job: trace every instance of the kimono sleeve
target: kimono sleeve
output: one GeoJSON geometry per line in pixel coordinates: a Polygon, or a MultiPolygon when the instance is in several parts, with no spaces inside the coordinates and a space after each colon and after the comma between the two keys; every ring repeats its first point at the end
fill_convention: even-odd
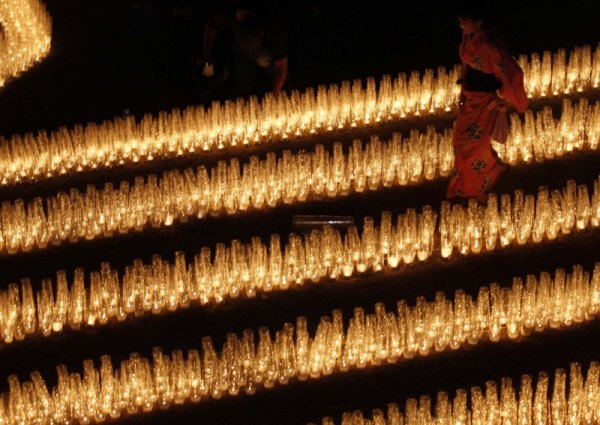
{"type": "Polygon", "coordinates": [[[487,44],[486,49],[488,53],[488,59],[495,77],[503,84],[499,90],[499,96],[511,103],[520,112],[524,112],[527,107],[527,96],[524,85],[523,71],[507,50],[499,48],[495,46],[487,44]]]}

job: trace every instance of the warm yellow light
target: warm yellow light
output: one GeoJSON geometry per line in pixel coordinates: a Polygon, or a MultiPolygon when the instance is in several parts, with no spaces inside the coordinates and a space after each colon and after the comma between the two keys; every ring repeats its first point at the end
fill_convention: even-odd
{"type": "MultiPolygon", "coordinates": [[[[593,361],[587,371],[587,375],[583,374],[579,363],[571,363],[569,372],[563,369],[557,369],[554,374],[553,387],[550,382],[551,378],[547,372],[539,372],[536,383],[530,375],[522,375],[518,389],[510,378],[502,378],[499,387],[496,381],[487,381],[484,389],[477,386],[467,389],[458,389],[453,400],[446,391],[439,391],[435,400],[424,394],[419,399],[407,398],[403,413],[396,403],[388,404],[386,414],[380,409],[373,410],[371,417],[367,419],[361,410],[342,414],[341,425],[422,425],[513,424],[527,425],[540,424],[556,425],[563,424],[579,425],[600,423],[600,363],[593,361]]],[[[322,425],[336,425],[334,418],[327,417],[322,419],[322,425]]]]}
{"type": "Polygon", "coordinates": [[[3,0],[0,4],[0,86],[4,85],[8,79],[13,78],[43,59],[49,53],[51,45],[51,18],[40,0],[3,0]]]}
{"type": "Polygon", "coordinates": [[[165,409],[172,405],[237,394],[243,391],[251,394],[259,387],[271,388],[277,383],[283,386],[292,379],[308,379],[352,369],[378,366],[460,347],[466,344],[475,345],[485,340],[525,338],[533,332],[551,328],[565,327],[595,319],[600,311],[600,262],[591,275],[580,266],[575,266],[570,274],[559,268],[553,276],[544,272],[537,277],[531,274],[524,280],[515,278],[511,287],[500,287],[497,283],[481,288],[475,297],[457,289],[453,301],[439,291],[432,302],[418,296],[414,307],[400,300],[395,311],[386,311],[384,304],[378,303],[371,314],[358,307],[346,325],[340,311],[335,309],[330,316],[322,317],[314,335],[309,334],[306,318],[298,317],[295,327],[289,322],[273,334],[266,328],[260,328],[257,340],[253,331],[247,329],[242,335],[228,334],[221,351],[217,353],[209,336],[201,339],[202,350],[189,350],[186,357],[180,349],[166,355],[160,348],[154,348],[151,360],[134,353],[114,368],[109,356],[102,356],[98,369],[90,359],[83,362],[83,373],[69,372],[64,365],[58,366],[58,384],[49,390],[39,372],[32,372],[30,381],[20,382],[16,375],[8,376],[9,391],[0,397],[0,423],[24,425],[42,423],[68,424],[77,421],[83,423],[104,421],[108,417],[115,419],[121,415],[148,412],[156,408],[165,409]]]}
{"type": "Polygon", "coordinates": [[[344,234],[329,226],[303,236],[291,234],[283,245],[279,235],[272,235],[268,244],[255,237],[247,244],[234,239],[229,246],[218,244],[213,252],[206,246],[189,263],[182,252],[175,253],[175,261],[171,263],[155,256],[150,265],[136,259],[121,275],[104,262],[100,270],[87,274],[81,269],[75,270],[73,280],[69,283],[66,271],[59,271],[54,282],[48,279],[42,281],[41,290],[34,294],[29,279],[23,279],[20,286],[11,283],[6,291],[0,291],[0,336],[5,343],[24,339],[27,335],[36,333],[48,336],[68,326],[72,329],[102,325],[144,315],[171,312],[196,304],[219,303],[224,300],[241,296],[252,297],[258,292],[287,289],[292,286],[329,279],[338,279],[424,261],[435,255],[447,258],[456,252],[462,255],[473,254],[514,245],[555,239],[559,233],[566,234],[600,226],[600,178],[594,182],[591,198],[587,186],[570,181],[562,190],[549,191],[543,186],[536,197],[516,191],[513,197],[502,195],[499,209],[496,194],[490,195],[486,208],[472,200],[466,208],[443,201],[440,214],[427,205],[419,213],[414,209],[408,209],[393,222],[391,213],[384,211],[378,227],[370,216],[364,219],[362,233],[353,225],[344,234]]]}
{"type": "MultiPolygon", "coordinates": [[[[263,158],[253,156],[244,165],[236,158],[218,162],[217,167],[167,171],[161,176],[136,177],[133,183],[124,180],[117,188],[110,182],[100,189],[90,185],[83,194],[76,189],[47,198],[46,203],[39,197],[28,203],[21,200],[5,201],[0,205],[0,252],[15,253],[83,239],[89,240],[143,229],[148,226],[157,227],[169,226],[194,216],[199,218],[224,213],[233,214],[252,209],[271,208],[281,204],[292,204],[323,196],[340,197],[352,192],[374,191],[383,187],[402,186],[449,175],[453,164],[450,129],[441,134],[431,127],[424,133],[412,131],[407,139],[395,133],[391,140],[381,141],[374,135],[365,145],[358,139],[345,152],[340,143],[334,143],[331,150],[316,144],[314,151],[293,153],[286,150],[279,156],[272,151],[263,158]]],[[[524,125],[514,118],[511,138],[505,146],[499,147],[500,155],[512,164],[559,157],[572,151],[597,149],[600,130],[600,102],[591,107],[582,99],[575,108],[565,101],[565,113],[560,120],[554,120],[547,108],[536,118],[527,113],[524,125]]]]}
{"type": "MultiPolygon", "coordinates": [[[[69,128],[63,127],[49,133],[42,129],[36,134],[13,135],[9,140],[0,141],[0,185],[9,185],[49,178],[64,174],[175,157],[194,153],[282,140],[347,128],[363,128],[406,117],[445,113],[456,108],[460,87],[455,83],[459,74],[459,66],[455,66],[449,71],[439,66],[436,72],[427,69],[422,75],[415,71],[408,75],[401,73],[396,78],[386,75],[378,84],[373,77],[364,82],[357,80],[308,89],[304,92],[294,91],[287,95],[283,93],[276,99],[268,94],[260,101],[255,97],[220,103],[215,101],[210,108],[190,106],[183,110],[176,108],[169,112],[164,111],[155,116],[147,114],[138,122],[133,116],[115,118],[102,124],[90,123],[69,128]]],[[[566,63],[566,52],[562,49],[557,53],[544,52],[541,64],[539,55],[521,56],[519,62],[524,69],[528,93],[531,98],[562,95],[596,89],[600,83],[600,47],[593,51],[588,45],[570,51],[568,67],[566,63]]],[[[11,0],[10,4],[25,0],[11,0]]]]}

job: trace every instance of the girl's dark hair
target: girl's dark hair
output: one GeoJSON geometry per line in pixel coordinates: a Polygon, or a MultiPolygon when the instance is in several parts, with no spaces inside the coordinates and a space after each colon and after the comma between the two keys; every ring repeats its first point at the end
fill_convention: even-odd
{"type": "Polygon", "coordinates": [[[507,43],[506,39],[502,33],[498,28],[498,20],[499,10],[489,2],[483,2],[483,0],[464,0],[457,3],[456,16],[463,19],[469,19],[475,21],[482,21],[483,25],[483,30],[486,34],[489,43],[503,48],[507,48],[507,43]]]}

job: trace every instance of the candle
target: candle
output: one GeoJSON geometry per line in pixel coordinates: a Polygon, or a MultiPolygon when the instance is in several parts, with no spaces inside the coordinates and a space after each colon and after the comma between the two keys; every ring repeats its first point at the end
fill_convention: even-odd
{"type": "Polygon", "coordinates": [[[45,336],[60,332],[65,325],[73,329],[105,324],[151,313],[172,312],[197,303],[202,305],[240,296],[252,297],[259,291],[283,290],[310,281],[337,280],[355,275],[396,269],[401,266],[424,262],[437,255],[447,259],[455,254],[470,255],[514,245],[535,244],[556,238],[560,230],[565,234],[598,228],[600,221],[600,178],[594,182],[591,198],[587,186],[569,181],[562,191],[541,187],[536,196],[517,190],[512,198],[509,194],[501,194],[501,207],[498,211],[497,195],[490,193],[486,207],[471,201],[466,208],[443,201],[439,213],[426,205],[420,211],[410,208],[395,218],[385,210],[377,223],[372,217],[364,217],[362,228],[351,226],[342,232],[328,225],[304,235],[290,234],[287,240],[274,233],[267,242],[255,236],[246,243],[235,239],[228,245],[220,243],[213,249],[204,246],[193,259],[187,260],[183,252],[175,252],[173,263],[154,255],[149,265],[135,259],[121,274],[103,262],[99,270],[86,274],[83,269],[76,269],[70,282],[65,271],[57,271],[56,280],[44,279],[40,290],[34,294],[29,279],[23,279],[20,285],[9,285],[7,291],[0,291],[0,310],[6,312],[7,320],[0,322],[0,335],[5,343],[21,340],[32,333],[40,333],[45,336]]]}
{"type": "MultiPolygon", "coordinates": [[[[160,112],[155,116],[146,113],[137,123],[133,116],[119,117],[100,123],[77,124],[72,128],[61,127],[53,131],[40,130],[35,134],[12,135],[6,140],[0,140],[0,185],[11,185],[85,171],[151,161],[293,138],[351,128],[366,128],[382,122],[394,121],[409,117],[444,114],[456,108],[461,87],[454,82],[459,78],[460,69],[458,65],[448,71],[444,67],[395,76],[386,75],[378,82],[374,79],[347,81],[327,87],[323,85],[300,92],[282,93],[276,99],[269,93],[260,100],[254,96],[221,102],[214,101],[208,109],[200,105],[160,112]]],[[[523,68],[528,97],[532,99],[586,92],[597,89],[600,79],[600,47],[579,46],[568,53],[563,48],[553,54],[548,51],[519,56],[518,62],[523,68]]],[[[18,30],[20,37],[7,37],[0,49],[6,57],[0,57],[5,69],[0,66],[0,83],[6,78],[47,54],[50,46],[50,18],[37,0],[7,0],[0,9],[0,20],[6,28],[18,30]]],[[[537,141],[526,124],[526,141],[523,161],[529,162],[531,143],[537,141]]],[[[449,172],[447,155],[436,156],[429,145],[425,152],[445,164],[443,173],[449,172]]],[[[518,149],[512,154],[508,146],[508,162],[512,164],[518,149]]],[[[431,169],[426,168],[425,173],[429,177],[431,169]]]]}
{"type": "Polygon", "coordinates": [[[5,0],[0,7],[0,23],[3,29],[0,41],[0,87],[4,86],[9,79],[18,77],[18,75],[42,60],[49,53],[51,45],[51,18],[40,0],[5,0]]]}
{"type": "MultiPolygon", "coordinates": [[[[115,366],[106,354],[97,364],[90,360],[84,360],[82,373],[70,372],[63,364],[57,367],[58,383],[50,389],[38,372],[32,372],[30,380],[20,381],[16,375],[8,376],[8,390],[0,398],[0,422],[31,424],[53,421],[58,424],[102,422],[109,416],[114,419],[124,414],[132,415],[201,400],[254,392],[258,386],[269,389],[277,385],[285,385],[292,379],[315,379],[347,370],[373,367],[414,357],[461,347],[466,342],[475,345],[487,340],[496,341],[508,338],[525,338],[535,330],[542,331],[549,326],[566,327],[584,320],[594,320],[600,312],[600,262],[590,274],[577,264],[569,274],[560,268],[553,274],[527,275],[525,286],[518,277],[510,288],[495,284],[480,288],[477,297],[468,296],[459,289],[452,301],[439,291],[432,300],[417,296],[414,306],[400,300],[395,311],[387,311],[383,303],[376,304],[372,314],[357,306],[348,322],[343,322],[341,310],[321,318],[314,334],[309,332],[305,318],[298,317],[295,328],[290,322],[274,332],[264,326],[259,329],[257,340],[252,330],[246,330],[240,335],[229,333],[220,351],[216,349],[210,337],[201,338],[201,350],[191,349],[185,354],[179,348],[167,355],[159,346],[153,349],[151,359],[134,352],[115,366]],[[558,285],[561,291],[551,290],[558,285]]],[[[388,420],[398,424],[403,417],[410,424],[425,420],[440,423],[463,423],[468,415],[476,422],[491,417],[521,418],[543,423],[549,419],[559,424],[582,417],[595,424],[600,387],[598,364],[592,363],[585,380],[578,365],[571,366],[569,394],[566,390],[567,371],[557,370],[552,389],[549,375],[541,372],[534,391],[531,379],[526,377],[521,380],[521,390],[517,393],[508,379],[502,379],[499,390],[495,382],[488,381],[483,391],[478,386],[471,389],[471,402],[467,404],[467,393],[460,389],[451,405],[447,393],[438,394],[434,409],[428,396],[408,400],[404,414],[391,406],[388,420]]],[[[362,413],[357,411],[347,418],[362,420],[362,413]]],[[[380,411],[373,416],[378,422],[384,419],[380,411]]]]}
{"type": "MultiPolygon", "coordinates": [[[[600,420],[597,409],[600,392],[599,373],[600,367],[598,362],[591,362],[585,375],[579,363],[571,363],[569,371],[560,368],[555,370],[552,381],[550,373],[539,372],[536,380],[529,375],[523,375],[520,380],[520,384],[517,388],[510,378],[502,378],[499,385],[494,381],[486,381],[484,389],[474,385],[470,390],[458,389],[452,401],[447,392],[439,391],[434,404],[429,396],[423,395],[418,399],[412,398],[406,399],[404,411],[395,403],[388,404],[386,413],[380,409],[374,409],[370,417],[361,411],[344,412],[341,417],[341,425],[390,425],[413,424],[423,425],[433,423],[443,425],[487,424],[499,421],[512,424],[531,424],[594,423],[600,420]]],[[[324,417],[321,423],[325,425],[335,425],[336,421],[331,417],[324,417]]]]}
{"type": "MultiPolygon", "coordinates": [[[[411,131],[406,139],[397,134],[385,142],[374,136],[366,143],[357,138],[345,152],[341,144],[335,142],[332,149],[319,144],[311,151],[268,153],[262,158],[253,156],[243,164],[236,158],[220,162],[209,170],[201,165],[198,169],[171,170],[161,175],[138,176],[132,182],[124,181],[117,186],[107,182],[101,189],[89,184],[84,191],[73,189],[44,199],[36,198],[27,203],[20,199],[3,202],[0,207],[0,252],[13,254],[84,239],[89,240],[142,230],[147,227],[171,226],[195,216],[201,218],[207,215],[234,214],[251,209],[274,208],[281,204],[292,204],[322,197],[341,197],[353,192],[375,191],[385,187],[415,183],[448,175],[453,161],[450,130],[440,133],[430,126],[425,132],[411,131]]],[[[554,120],[549,107],[535,117],[528,112],[523,123],[515,113],[512,117],[511,136],[505,145],[495,145],[502,160],[514,164],[542,161],[563,156],[575,151],[596,150],[600,124],[600,101],[591,106],[584,98],[575,105],[565,99],[560,120],[554,120]]],[[[515,232],[521,241],[529,231],[529,217],[533,214],[530,198],[517,203],[517,211],[507,211],[501,200],[500,223],[501,245],[515,232]],[[521,210],[528,218],[514,223],[515,229],[508,227],[508,215],[521,214],[521,210]]],[[[550,200],[557,213],[564,215],[561,228],[570,229],[572,220],[576,219],[573,207],[575,187],[569,187],[566,192],[550,200]]],[[[469,222],[477,239],[481,236],[481,219],[474,209],[462,218],[463,210],[454,210],[453,220],[469,222]]],[[[586,206],[581,204],[579,222],[587,220],[586,206]]]]}

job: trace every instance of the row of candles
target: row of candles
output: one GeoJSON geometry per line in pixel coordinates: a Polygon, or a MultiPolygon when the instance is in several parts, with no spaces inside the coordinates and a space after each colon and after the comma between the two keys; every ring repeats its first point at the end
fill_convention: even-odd
{"type": "MultiPolygon", "coordinates": [[[[402,186],[449,175],[454,163],[451,131],[447,130],[442,134],[431,127],[425,132],[411,131],[409,137],[403,138],[396,132],[389,141],[381,141],[375,135],[364,145],[358,138],[346,149],[337,141],[330,150],[319,143],[312,152],[300,151],[296,153],[286,150],[279,155],[271,151],[262,159],[253,155],[243,166],[237,158],[219,161],[216,167],[166,171],[162,176],[135,177],[133,184],[123,180],[117,188],[107,182],[102,190],[88,184],[85,193],[75,189],[45,199],[37,198],[27,203],[20,199],[2,202],[0,209],[0,252],[11,254],[46,248],[48,244],[57,245],[65,241],[74,242],[142,230],[149,225],[156,228],[171,225],[177,221],[185,222],[189,217],[202,218],[208,214],[217,215],[223,212],[232,214],[251,209],[261,209],[326,197],[341,197],[353,192],[374,191],[383,187],[402,186]]],[[[560,120],[554,120],[550,109],[545,109],[534,118],[529,112],[523,124],[514,118],[511,138],[500,153],[507,162],[514,164],[563,156],[572,151],[597,149],[600,132],[600,101],[590,107],[584,99],[574,107],[567,100],[564,113],[560,120]]]]}
{"type": "MultiPolygon", "coordinates": [[[[540,371],[536,380],[529,375],[522,375],[517,388],[510,378],[501,378],[500,385],[495,381],[487,381],[484,388],[475,385],[468,390],[459,388],[452,399],[446,391],[439,391],[434,400],[428,395],[407,399],[403,412],[396,403],[390,403],[385,411],[376,408],[368,418],[361,411],[347,412],[342,415],[341,425],[491,425],[509,424],[530,425],[586,425],[600,423],[600,363],[592,361],[584,375],[580,363],[572,363],[568,372],[564,369],[555,369],[553,382],[549,373],[540,371]]],[[[336,421],[331,416],[322,419],[322,425],[335,425],[336,421]]]]}
{"type": "Polygon", "coordinates": [[[517,60],[524,73],[525,87],[529,98],[541,98],[563,94],[580,93],[591,87],[596,88],[600,85],[600,73],[594,67],[600,64],[600,53],[597,46],[594,53],[589,45],[575,48],[569,54],[568,61],[566,50],[561,48],[556,52],[544,51],[541,56],[535,52],[529,57],[525,55],[520,55],[517,60]]]}
{"type": "MultiPolygon", "coordinates": [[[[450,72],[440,66],[435,74],[430,68],[421,74],[415,71],[408,76],[402,73],[395,78],[385,75],[378,84],[374,78],[367,79],[366,84],[360,80],[310,88],[302,93],[294,91],[289,95],[283,93],[276,98],[268,94],[260,101],[255,97],[220,103],[215,101],[209,109],[197,105],[160,113],[156,116],[147,113],[139,122],[132,116],[120,117],[98,124],[77,125],[70,129],[63,127],[49,133],[42,129],[36,134],[14,135],[7,140],[0,141],[0,185],[9,185],[93,169],[154,160],[296,137],[355,127],[364,127],[409,116],[429,115],[454,110],[460,89],[456,82],[459,76],[459,67],[455,66],[450,72]]],[[[518,61],[525,70],[528,92],[531,98],[564,95],[595,89],[600,85],[600,48],[576,47],[568,56],[563,48],[554,53],[533,54],[530,59],[524,54],[518,61]]]]}
{"type": "Polygon", "coordinates": [[[600,140],[600,102],[588,106],[588,99],[582,98],[575,105],[568,99],[563,99],[562,113],[560,119],[554,119],[551,107],[545,107],[536,113],[530,110],[526,111],[522,119],[516,114],[511,114],[509,135],[506,143],[502,144],[492,141],[494,148],[504,162],[514,165],[521,163],[540,162],[563,156],[568,153],[585,149],[594,150],[598,148],[600,140]]]}
{"type": "MultiPolygon", "coordinates": [[[[374,315],[357,308],[346,330],[340,310],[322,318],[313,339],[304,318],[298,318],[296,329],[288,322],[272,339],[269,330],[261,327],[255,347],[253,331],[230,335],[218,354],[208,336],[202,339],[202,350],[175,351],[168,355],[155,348],[151,360],[134,353],[114,369],[110,358],[104,355],[97,370],[91,360],[85,361],[82,375],[58,366],[58,383],[50,392],[38,371],[31,374],[31,380],[21,383],[16,376],[9,377],[9,392],[0,396],[0,424],[95,422],[205,398],[253,392],[259,387],[364,367],[477,343],[482,339],[516,338],[550,326],[556,328],[593,319],[600,311],[600,264],[591,276],[577,265],[569,275],[560,269],[553,275],[528,276],[525,283],[516,277],[511,288],[483,287],[475,300],[459,289],[453,302],[439,292],[432,303],[419,296],[414,307],[400,300],[396,313],[386,312],[384,304],[376,304],[374,315]]],[[[59,331],[68,323],[75,328],[153,311],[175,310],[195,300],[206,302],[232,296],[329,277],[335,278],[429,258],[433,252],[437,214],[427,207],[419,214],[410,209],[392,226],[390,213],[384,214],[379,228],[367,217],[361,237],[354,227],[343,237],[332,227],[290,239],[288,262],[277,235],[272,236],[268,249],[260,240],[217,247],[214,263],[207,248],[189,266],[180,252],[174,266],[157,258],[150,267],[137,261],[141,274],[124,275],[122,288],[117,273],[107,265],[91,275],[89,289],[85,287],[83,271],[79,270],[70,289],[64,272],[57,275],[56,298],[50,281],[44,281],[35,298],[29,281],[0,293],[2,338],[7,342],[41,330],[44,335],[59,331]],[[173,270],[173,275],[159,280],[157,270],[173,270]],[[238,263],[246,266],[232,273],[236,248],[238,263]],[[234,274],[239,289],[226,289],[234,274]],[[346,263],[341,262],[339,252],[346,251],[346,263]],[[198,285],[197,271],[205,272],[198,285]],[[299,266],[291,263],[305,255],[299,266]],[[143,283],[154,280],[149,291],[143,283]],[[286,265],[294,270],[285,277],[286,265]]],[[[132,117],[46,134],[14,136],[0,146],[8,159],[0,184],[5,185],[86,170],[305,135],[452,110],[456,101],[456,68],[449,72],[440,67],[435,78],[433,71],[367,81],[366,89],[359,80],[280,97],[214,104],[208,111],[193,107],[135,121],[132,117]]],[[[454,248],[463,254],[517,243],[555,238],[557,234],[598,225],[600,210],[597,180],[591,201],[586,188],[570,182],[561,192],[540,190],[537,200],[517,191],[512,206],[510,197],[502,196],[495,223],[491,210],[496,198],[492,196],[486,210],[473,202],[466,208],[441,204],[439,231],[443,257],[450,257],[454,248]]],[[[557,370],[553,395],[548,402],[548,374],[541,374],[534,393],[529,376],[523,378],[519,400],[510,382],[503,379],[500,398],[494,383],[486,384],[486,393],[473,388],[469,411],[466,392],[458,392],[453,404],[441,393],[432,418],[429,398],[408,401],[404,416],[393,406],[386,422],[382,412],[374,412],[372,423],[440,423],[482,423],[492,417],[541,423],[592,423],[597,420],[600,368],[593,362],[585,380],[578,365],[572,365],[569,393],[566,397],[566,372],[557,370]]],[[[160,227],[193,215],[240,210],[237,198],[228,209],[226,201],[208,202],[208,211],[185,213],[166,208],[164,219],[150,213],[130,227],[110,218],[105,206],[112,203],[123,216],[134,196],[120,189],[51,198],[45,211],[39,198],[27,206],[16,200],[14,212],[2,206],[0,227],[15,221],[40,231],[23,242],[7,237],[6,250],[12,253],[59,242],[142,229],[147,223],[160,227]],[[92,231],[70,230],[92,215],[97,220],[92,231]],[[53,234],[62,218],[66,225],[53,234]],[[78,207],[84,210],[65,216],[78,207]]],[[[586,144],[597,147],[598,129],[587,134],[583,124],[600,120],[584,105],[562,115],[577,123],[556,137],[566,127],[553,121],[550,110],[526,114],[524,124],[514,115],[511,142],[498,149],[510,164],[559,156],[586,144]],[[540,131],[555,143],[540,143],[540,131]]],[[[0,42],[0,85],[41,59],[50,51],[51,17],[37,0],[9,0],[0,10],[5,36],[0,42]]],[[[585,46],[572,51],[567,62],[565,50],[518,58],[525,72],[529,97],[555,96],[597,88],[600,77],[600,50],[585,46]]],[[[365,166],[362,189],[351,180],[350,187],[343,190],[341,178],[306,197],[377,189],[384,180],[373,183],[369,145],[362,155],[365,166]]],[[[406,171],[406,183],[448,174],[451,157],[430,154],[421,161],[419,177],[406,171]]],[[[218,169],[204,176],[210,191],[233,174],[218,169]]],[[[412,152],[441,146],[443,137],[430,130],[425,137],[431,143],[412,152]]],[[[182,179],[164,177],[154,188],[181,188],[182,179]]],[[[345,425],[370,424],[357,412],[342,419],[345,425]]],[[[258,207],[273,204],[269,182],[258,207]]],[[[413,133],[405,145],[424,136],[413,133]]],[[[164,192],[153,199],[156,204],[163,200],[164,192]]]]}
{"type": "Polygon", "coordinates": [[[177,252],[173,263],[156,256],[149,265],[138,259],[125,268],[122,276],[107,263],[87,275],[83,269],[75,269],[70,282],[65,270],[58,271],[55,280],[43,279],[39,289],[34,293],[30,279],[22,279],[20,286],[13,283],[0,292],[0,336],[5,343],[20,341],[33,334],[48,336],[61,331],[66,326],[75,330],[152,314],[173,312],[196,304],[219,303],[226,299],[255,296],[257,292],[283,290],[309,282],[336,280],[423,262],[435,254],[447,259],[453,255],[475,254],[517,244],[532,243],[555,239],[558,235],[600,227],[600,178],[594,182],[593,197],[589,197],[587,187],[571,181],[561,190],[540,189],[536,197],[517,190],[513,197],[502,195],[498,207],[498,197],[491,193],[485,208],[472,199],[467,208],[444,201],[439,214],[426,205],[419,214],[415,209],[409,209],[394,222],[390,212],[384,212],[377,227],[372,217],[365,217],[361,232],[353,225],[343,233],[329,226],[305,235],[290,234],[287,242],[275,233],[267,245],[256,236],[247,244],[235,239],[229,246],[218,243],[214,252],[206,246],[188,263],[183,252],[177,252]]]}
{"type": "Polygon", "coordinates": [[[228,334],[219,353],[209,336],[201,339],[201,350],[190,349],[185,356],[181,349],[166,355],[158,346],[152,351],[152,360],[134,352],[115,367],[109,355],[102,356],[98,369],[92,360],[84,360],[82,373],[69,371],[64,365],[57,366],[58,378],[56,386],[48,388],[39,372],[32,372],[30,380],[21,382],[16,374],[8,377],[8,390],[0,398],[0,422],[9,425],[90,423],[119,418],[123,413],[132,414],[168,408],[172,405],[246,393],[252,394],[260,387],[270,388],[277,384],[285,384],[294,379],[317,378],[353,369],[378,366],[460,347],[466,344],[475,345],[487,340],[526,338],[533,332],[570,326],[595,319],[600,312],[600,262],[591,274],[578,265],[569,274],[560,268],[552,275],[543,271],[539,276],[529,275],[526,279],[514,278],[512,286],[506,288],[496,284],[481,288],[475,297],[457,289],[453,301],[439,291],[432,302],[418,296],[414,306],[400,300],[394,311],[388,311],[383,303],[376,304],[373,312],[367,313],[360,307],[355,308],[352,316],[346,325],[340,310],[333,311],[331,315],[322,317],[313,336],[309,331],[306,318],[300,316],[295,324],[287,323],[273,334],[267,327],[260,328],[256,339],[253,330],[245,330],[242,335],[228,334]]]}
{"type": "Polygon", "coordinates": [[[51,45],[51,18],[44,6],[39,0],[3,0],[0,4],[0,60],[0,87],[4,85],[8,79],[13,78],[44,58],[49,53],[51,45]]]}

